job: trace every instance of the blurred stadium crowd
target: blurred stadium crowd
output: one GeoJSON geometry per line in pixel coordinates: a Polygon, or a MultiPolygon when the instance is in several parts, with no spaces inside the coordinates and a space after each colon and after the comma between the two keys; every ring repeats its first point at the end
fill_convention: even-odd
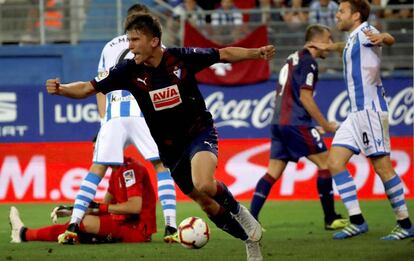
{"type": "MultiPolygon", "coordinates": [[[[116,1],[100,0],[0,0],[0,44],[17,44],[24,45],[56,43],[78,44],[87,41],[106,41],[123,32],[123,16],[130,5],[136,2],[146,4],[159,18],[164,27],[163,43],[168,46],[183,46],[184,26],[185,22],[189,22],[207,38],[219,44],[230,45],[243,38],[260,25],[267,25],[269,42],[277,47],[278,54],[271,67],[276,75],[284,60],[289,54],[303,45],[303,32],[309,23],[321,23],[332,27],[336,41],[344,39],[345,35],[335,30],[335,14],[339,4],[334,0],[145,0],[141,1],[121,0],[116,1]]],[[[370,23],[382,31],[387,31],[396,38],[395,46],[383,48],[383,75],[412,75],[413,61],[413,0],[371,0],[371,11],[370,23]]],[[[333,55],[321,64],[321,71],[339,76],[342,65],[340,57],[333,55]]]]}

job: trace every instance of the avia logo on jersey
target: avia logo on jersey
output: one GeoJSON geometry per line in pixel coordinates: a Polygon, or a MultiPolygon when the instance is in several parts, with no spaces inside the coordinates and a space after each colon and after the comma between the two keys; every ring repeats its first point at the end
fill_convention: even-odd
{"type": "Polygon", "coordinates": [[[16,105],[17,98],[16,93],[12,92],[1,92],[0,95],[0,122],[12,122],[16,120],[17,118],[17,103],[16,105]]]}
{"type": "Polygon", "coordinates": [[[149,93],[155,110],[158,111],[170,108],[172,108],[182,103],[178,87],[177,85],[173,85],[168,87],[151,91],[149,93]]]}

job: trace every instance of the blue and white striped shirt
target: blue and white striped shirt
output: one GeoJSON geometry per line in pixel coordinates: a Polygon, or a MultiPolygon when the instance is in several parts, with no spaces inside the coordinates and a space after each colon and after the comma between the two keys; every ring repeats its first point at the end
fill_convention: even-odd
{"type": "Polygon", "coordinates": [[[365,22],[351,32],[343,52],[344,75],[351,107],[351,112],[354,112],[368,109],[376,111],[388,111],[388,107],[385,98],[384,90],[380,76],[381,58],[382,46],[375,46],[368,40],[364,32],[365,30],[369,30],[374,33],[378,33],[378,30],[370,25],[366,22],[365,22]]]}
{"type": "MultiPolygon", "coordinates": [[[[142,117],[141,111],[135,99],[131,94],[131,93],[125,90],[116,90],[106,94],[106,111],[104,119],[105,122],[113,118],[124,117],[142,117]]],[[[107,43],[102,51],[100,60],[98,68],[98,74],[102,74],[108,71],[112,67],[121,61],[125,59],[133,59],[133,54],[129,51],[127,35],[123,35],[114,38],[109,42],[107,43]]]]}

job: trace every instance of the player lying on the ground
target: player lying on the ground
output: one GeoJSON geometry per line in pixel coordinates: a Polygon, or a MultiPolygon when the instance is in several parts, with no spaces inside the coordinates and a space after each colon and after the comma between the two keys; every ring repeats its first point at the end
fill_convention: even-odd
{"type": "Polygon", "coordinates": [[[314,92],[318,78],[318,65],[315,59],[320,58],[324,59],[328,53],[309,46],[310,42],[326,43],[332,43],[331,31],[328,27],[316,24],[308,27],[305,34],[306,43],[302,49],[297,51],[289,56],[285,65],[280,72],[276,95],[276,103],[271,128],[271,150],[267,173],[257,183],[251,206],[251,213],[257,220],[260,211],[272,187],[281,176],[289,161],[297,162],[302,157],[306,157],[318,167],[317,187],[324,214],[325,229],[331,230],[344,228],[348,222],[335,212],[331,173],[329,172],[327,164],[328,152],[325,144],[314,124],[312,118],[320,125],[324,132],[335,132],[337,127],[335,122],[328,122],[319,109],[313,98],[314,92]]]}
{"type": "MultiPolygon", "coordinates": [[[[112,167],[112,172],[109,182],[108,190],[101,205],[97,203],[92,204],[80,225],[80,232],[77,236],[78,242],[147,242],[151,241],[151,235],[156,232],[156,196],[147,171],[145,167],[132,158],[125,157],[123,166],[112,167]]],[[[11,243],[17,243],[28,241],[56,241],[59,235],[66,230],[67,224],[58,224],[35,229],[25,227],[19,216],[19,212],[16,207],[11,206],[9,217],[12,230],[11,233],[11,243]]],[[[53,211],[56,217],[71,215],[71,209],[65,211],[65,208],[61,207],[53,211]]]]}

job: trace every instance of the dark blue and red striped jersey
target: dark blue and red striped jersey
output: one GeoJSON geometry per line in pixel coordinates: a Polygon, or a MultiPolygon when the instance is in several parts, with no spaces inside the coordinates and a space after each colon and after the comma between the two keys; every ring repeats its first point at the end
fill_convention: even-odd
{"type": "Polygon", "coordinates": [[[277,86],[276,94],[274,115],[272,120],[272,124],[302,126],[313,126],[312,118],[303,106],[300,100],[300,90],[303,88],[314,90],[318,79],[318,66],[315,60],[307,49],[303,49],[290,55],[287,59],[286,63],[280,71],[277,86]]]}
{"type": "Polygon", "coordinates": [[[211,113],[207,109],[202,95],[199,90],[195,74],[220,60],[218,49],[211,48],[166,48],[161,61],[156,68],[147,66],[143,64],[136,64],[134,60],[126,60],[112,67],[107,75],[97,77],[90,82],[99,91],[105,93],[119,89],[128,90],[135,97],[149,127],[151,134],[158,146],[160,157],[167,166],[178,159],[194,138],[204,130],[214,125],[211,113]]]}

